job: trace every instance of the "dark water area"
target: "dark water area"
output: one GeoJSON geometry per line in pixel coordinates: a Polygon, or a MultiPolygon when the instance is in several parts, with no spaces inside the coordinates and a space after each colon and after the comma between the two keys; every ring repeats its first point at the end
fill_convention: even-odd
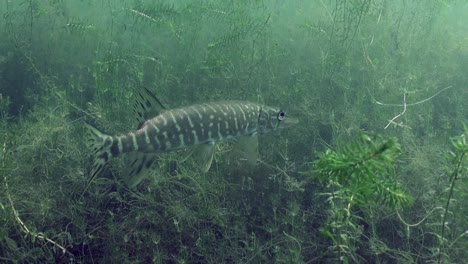
{"type": "Polygon", "coordinates": [[[193,1],[8,0],[0,2],[0,263],[461,263],[468,258],[468,189],[467,180],[468,162],[468,3],[464,1],[421,0],[253,1],[193,1]]]}

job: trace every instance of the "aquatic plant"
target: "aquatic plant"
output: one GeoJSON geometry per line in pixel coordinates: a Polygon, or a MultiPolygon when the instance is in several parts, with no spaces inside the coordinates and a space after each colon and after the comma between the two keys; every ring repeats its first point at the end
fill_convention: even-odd
{"type": "MultiPolygon", "coordinates": [[[[452,241],[448,240],[446,233],[449,228],[449,224],[447,221],[449,214],[456,215],[461,212],[456,212],[450,209],[451,203],[456,202],[454,198],[454,192],[458,190],[459,191],[464,192],[456,187],[461,184],[460,180],[467,171],[466,160],[466,156],[468,153],[468,143],[467,139],[468,135],[468,127],[465,125],[465,130],[462,135],[451,138],[451,142],[455,150],[456,151],[450,153],[451,164],[452,166],[448,168],[449,172],[448,176],[449,178],[449,184],[447,190],[448,191],[441,221],[441,229],[439,234],[438,263],[443,263],[442,260],[443,257],[447,258],[450,255],[446,252],[459,240],[467,235],[467,231],[457,235],[452,241]]],[[[465,190],[464,195],[468,194],[465,190]]]]}
{"type": "Polygon", "coordinates": [[[468,29],[463,20],[468,10],[467,1],[344,0],[330,1],[217,1],[101,1],[19,0],[0,2],[0,163],[0,262],[42,263],[47,262],[268,263],[334,263],[338,262],[397,263],[459,262],[468,258],[466,248],[466,158],[463,137],[449,138],[460,133],[467,122],[467,40],[462,37],[468,29]],[[149,87],[169,108],[214,100],[245,100],[284,107],[287,114],[299,118],[300,124],[282,134],[262,137],[259,144],[260,156],[256,166],[248,167],[228,154],[232,144],[219,145],[211,170],[204,175],[196,171],[190,162],[181,163],[181,153],[162,155],[156,169],[136,189],[128,189],[124,183],[125,160],[114,160],[80,200],[92,162],[90,150],[85,147],[82,121],[88,121],[113,135],[137,128],[136,119],[131,113],[135,88],[142,85],[149,87]],[[449,148],[455,153],[446,158],[449,148]]]}
{"type": "MultiPolygon", "coordinates": [[[[365,235],[362,226],[368,219],[374,219],[380,210],[399,208],[409,204],[411,196],[402,189],[394,174],[394,168],[396,160],[401,151],[400,146],[395,138],[383,139],[378,137],[373,139],[366,135],[361,135],[361,140],[341,146],[337,150],[326,149],[313,164],[313,169],[310,174],[325,184],[330,189],[322,194],[330,205],[330,215],[328,220],[321,228],[321,232],[332,240],[334,245],[333,249],[338,255],[337,259],[344,262],[361,262],[360,256],[356,254],[362,236],[365,235]]],[[[366,225],[372,226],[372,222],[366,225]]]]}

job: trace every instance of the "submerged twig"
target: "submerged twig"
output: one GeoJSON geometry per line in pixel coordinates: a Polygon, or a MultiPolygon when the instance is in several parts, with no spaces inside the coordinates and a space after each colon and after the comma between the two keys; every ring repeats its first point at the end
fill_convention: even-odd
{"type": "Polygon", "coordinates": [[[370,91],[368,87],[367,89],[369,94],[374,102],[379,105],[386,106],[403,106],[403,112],[397,115],[391,119],[384,129],[387,129],[390,124],[395,123],[394,121],[398,118],[405,113],[408,106],[412,106],[424,103],[432,99],[441,93],[453,87],[454,86],[447,86],[431,96],[427,98],[417,102],[408,104],[406,101],[406,92],[404,95],[404,100],[403,104],[388,104],[377,101],[373,95],[370,91]]]}
{"type": "MultiPolygon", "coordinates": [[[[406,104],[406,106],[412,106],[420,104],[428,101],[432,99],[441,93],[451,88],[453,88],[453,86],[447,86],[439,91],[433,95],[427,98],[417,102],[413,103],[406,104]]],[[[369,94],[374,102],[379,105],[386,106],[404,106],[404,104],[391,104],[383,103],[379,101],[378,102],[367,87],[369,94]]]]}
{"type": "MultiPolygon", "coordinates": [[[[14,217],[16,221],[20,226],[20,228],[26,235],[30,235],[36,239],[43,240],[52,244],[58,248],[61,249],[63,254],[67,254],[71,256],[72,257],[74,257],[74,255],[61,245],[53,240],[49,238],[42,233],[41,232],[35,233],[36,232],[31,232],[27,225],[23,222],[19,215],[18,211],[16,210],[12,199],[9,191],[9,187],[7,179],[6,172],[3,177],[5,189],[5,193],[8,199],[11,208],[13,212],[14,217]]],[[[2,155],[2,167],[5,167],[5,161],[7,153],[6,143],[6,139],[3,144],[2,155]]]]}
{"type": "Polygon", "coordinates": [[[399,114],[393,117],[389,122],[384,128],[385,129],[387,129],[390,124],[394,122],[394,120],[395,120],[401,116],[405,113],[407,108],[406,99],[406,94],[404,94],[404,97],[403,102],[404,100],[403,108],[403,112],[402,112],[399,114]]]}

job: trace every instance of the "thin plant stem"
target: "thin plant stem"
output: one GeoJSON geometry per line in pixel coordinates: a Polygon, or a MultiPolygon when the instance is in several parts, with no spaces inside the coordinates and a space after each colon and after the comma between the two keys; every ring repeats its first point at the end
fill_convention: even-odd
{"type": "Polygon", "coordinates": [[[456,180],[457,180],[460,170],[462,166],[464,156],[465,156],[466,152],[462,152],[457,162],[457,165],[451,176],[451,178],[450,189],[445,208],[445,211],[442,219],[441,234],[438,259],[438,263],[441,263],[442,250],[443,248],[444,242],[443,242],[445,234],[445,224],[451,199],[452,198],[456,180]]]}

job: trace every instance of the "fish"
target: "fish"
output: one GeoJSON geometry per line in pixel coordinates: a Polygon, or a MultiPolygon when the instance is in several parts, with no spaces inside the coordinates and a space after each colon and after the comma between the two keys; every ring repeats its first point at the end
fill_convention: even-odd
{"type": "Polygon", "coordinates": [[[99,175],[110,160],[121,156],[126,153],[132,153],[134,156],[128,166],[127,186],[132,188],[138,185],[144,177],[146,171],[150,169],[160,153],[170,152],[182,149],[193,148],[190,154],[196,158],[201,170],[206,173],[211,166],[217,142],[233,139],[237,139],[245,154],[246,159],[251,163],[256,164],[258,153],[258,136],[272,131],[278,131],[297,123],[297,119],[288,116],[283,110],[247,101],[227,101],[209,102],[171,109],[167,109],[147,87],[140,87],[136,93],[134,107],[134,113],[139,124],[137,129],[120,135],[109,135],[105,133],[88,123],[84,124],[87,129],[87,145],[93,151],[94,161],[84,193],[94,179],[99,175]]]}

